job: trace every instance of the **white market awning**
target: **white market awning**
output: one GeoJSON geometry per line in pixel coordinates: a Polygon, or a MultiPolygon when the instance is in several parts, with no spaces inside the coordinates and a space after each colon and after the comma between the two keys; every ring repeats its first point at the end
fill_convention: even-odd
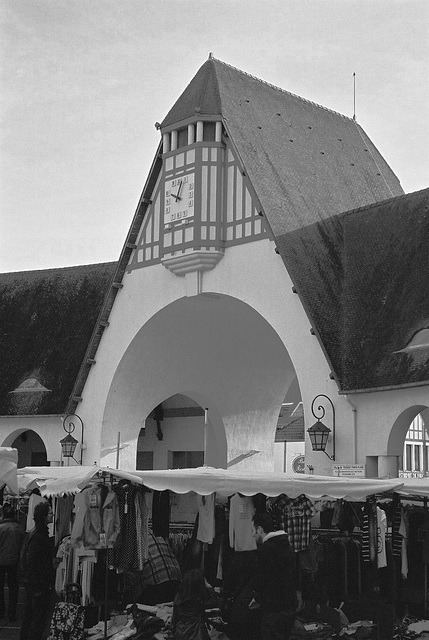
{"type": "Polygon", "coordinates": [[[18,459],[18,453],[17,449],[9,447],[0,447],[0,487],[6,484],[13,495],[18,495],[17,467],[18,459]]]}
{"type": "Polygon", "coordinates": [[[373,479],[349,478],[296,474],[292,476],[280,473],[240,471],[229,469],[219,469],[208,467],[201,467],[194,469],[189,469],[142,471],[129,472],[140,478],[145,486],[151,489],[160,491],[168,489],[180,494],[192,491],[202,495],[208,495],[214,492],[226,496],[238,493],[249,496],[259,493],[272,497],[277,496],[283,493],[292,498],[304,494],[313,499],[328,497],[335,499],[343,498],[350,501],[363,501],[370,495],[396,491],[402,486],[402,479],[385,480],[373,479]]]}
{"type": "Polygon", "coordinates": [[[97,465],[88,466],[72,465],[74,466],[56,467],[26,467],[18,470],[18,483],[20,492],[26,492],[38,487],[42,496],[49,497],[58,495],[75,494],[79,492],[88,485],[93,478],[104,472],[119,478],[124,478],[138,484],[142,484],[142,480],[131,473],[124,471],[107,468],[103,469],[97,465]]]}
{"type": "Polygon", "coordinates": [[[159,470],[149,471],[126,471],[100,467],[95,465],[91,467],[76,466],[70,467],[29,467],[18,470],[19,487],[23,491],[27,491],[37,486],[43,496],[51,496],[78,493],[100,472],[141,484],[152,490],[162,491],[167,489],[179,494],[194,492],[201,495],[208,495],[215,492],[224,496],[240,493],[248,496],[260,493],[272,497],[277,496],[283,493],[292,498],[304,494],[313,499],[328,497],[334,499],[345,499],[351,501],[363,501],[370,495],[398,491],[403,485],[403,479],[392,479],[388,480],[376,479],[344,478],[298,474],[291,476],[281,473],[255,472],[203,467],[192,469],[159,470]]]}
{"type": "Polygon", "coordinates": [[[403,483],[403,487],[397,491],[403,497],[409,496],[410,497],[414,496],[424,498],[429,496],[429,477],[424,478],[399,478],[403,483]]]}

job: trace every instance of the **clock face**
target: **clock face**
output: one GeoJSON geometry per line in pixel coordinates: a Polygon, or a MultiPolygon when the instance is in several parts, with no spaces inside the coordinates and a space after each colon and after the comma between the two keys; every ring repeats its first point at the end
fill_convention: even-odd
{"type": "Polygon", "coordinates": [[[192,173],[165,181],[165,196],[164,223],[168,224],[181,221],[184,219],[192,218],[194,215],[194,174],[192,173]]]}

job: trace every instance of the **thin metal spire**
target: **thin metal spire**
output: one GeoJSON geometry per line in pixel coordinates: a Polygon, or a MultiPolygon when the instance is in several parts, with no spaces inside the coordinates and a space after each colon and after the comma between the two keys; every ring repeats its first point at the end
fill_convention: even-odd
{"type": "Polygon", "coordinates": [[[356,74],[357,73],[353,72],[353,120],[356,121],[356,74]]]}

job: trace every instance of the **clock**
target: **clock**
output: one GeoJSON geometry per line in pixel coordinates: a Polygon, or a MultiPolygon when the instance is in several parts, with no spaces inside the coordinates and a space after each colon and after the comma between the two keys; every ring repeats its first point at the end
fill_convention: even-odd
{"type": "Polygon", "coordinates": [[[194,173],[189,174],[174,178],[165,182],[165,196],[164,219],[164,224],[169,224],[178,222],[194,217],[194,173]]]}

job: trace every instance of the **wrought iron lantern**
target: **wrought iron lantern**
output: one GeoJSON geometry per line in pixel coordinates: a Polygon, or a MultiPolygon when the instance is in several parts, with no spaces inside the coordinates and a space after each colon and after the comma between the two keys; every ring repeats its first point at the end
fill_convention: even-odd
{"type": "Polygon", "coordinates": [[[331,460],[335,460],[335,410],[332,402],[329,397],[323,394],[320,394],[313,399],[311,407],[311,411],[313,415],[318,420],[306,431],[309,435],[313,451],[323,451],[331,460]],[[317,407],[317,415],[314,410],[314,405],[317,399],[322,397],[329,401],[332,409],[332,431],[320,420],[325,417],[326,411],[322,404],[317,407]],[[331,433],[332,433],[332,457],[326,451],[328,440],[331,433]]]}
{"type": "MultiPolygon", "coordinates": [[[[82,435],[81,450],[83,447],[83,422],[80,417],[75,414],[68,414],[63,420],[63,428],[67,434],[64,438],[60,440],[63,458],[67,458],[69,464],[70,457],[77,462],[78,462],[74,457],[75,451],[78,444],[78,440],[71,435],[75,430],[76,426],[75,424],[76,420],[80,422],[82,431],[82,435]]],[[[80,464],[82,464],[82,460],[81,458],[80,464]]]]}
{"type": "Polygon", "coordinates": [[[73,458],[74,460],[74,455],[78,442],[69,432],[60,442],[62,450],[62,454],[64,458],[73,458]]]}

